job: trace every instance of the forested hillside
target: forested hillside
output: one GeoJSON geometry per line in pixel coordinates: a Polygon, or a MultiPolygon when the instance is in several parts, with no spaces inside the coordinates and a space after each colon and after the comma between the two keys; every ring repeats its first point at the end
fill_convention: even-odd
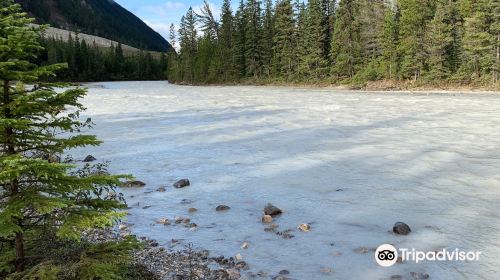
{"type": "Polygon", "coordinates": [[[125,54],[121,44],[111,46],[107,48],[99,46],[95,43],[89,44],[85,40],[70,36],[68,41],[52,38],[45,38],[41,40],[41,44],[44,48],[43,53],[39,56],[38,65],[50,65],[58,63],[68,63],[68,68],[59,72],[57,76],[57,81],[73,81],[78,82],[101,81],[140,80],[166,80],[167,58],[164,53],[154,55],[150,52],[146,51],[136,51],[125,54]]]}
{"type": "Polygon", "coordinates": [[[141,20],[118,4],[111,0],[16,0],[32,16],[36,18],[38,23],[49,24],[54,27],[61,28],[102,37],[109,39],[138,48],[153,51],[165,52],[171,49],[170,44],[160,35],[148,26],[141,20]]]}
{"type": "Polygon", "coordinates": [[[368,81],[388,80],[395,81],[412,81],[418,83],[453,83],[498,86],[500,65],[500,0],[315,0],[303,1],[279,0],[275,3],[271,0],[248,0],[235,3],[236,11],[232,11],[230,0],[224,0],[220,22],[215,20],[208,4],[198,16],[190,8],[182,19],[178,36],[172,27],[171,40],[179,39],[180,51],[178,55],[172,54],[176,62],[170,64],[169,77],[171,81],[188,83],[255,82],[288,82],[311,83],[319,82],[364,84],[368,81]],[[202,35],[197,28],[198,24],[202,26],[202,35]]]}

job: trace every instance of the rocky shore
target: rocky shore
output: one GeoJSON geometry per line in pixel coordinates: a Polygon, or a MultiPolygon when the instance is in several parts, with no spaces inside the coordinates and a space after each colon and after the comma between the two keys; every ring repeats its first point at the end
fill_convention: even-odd
{"type": "MultiPolygon", "coordinates": [[[[202,279],[225,280],[242,279],[242,275],[248,270],[248,265],[243,261],[232,258],[218,257],[210,257],[209,251],[205,250],[194,250],[192,244],[186,244],[182,250],[170,250],[160,246],[155,240],[151,240],[140,236],[139,240],[143,241],[144,246],[140,249],[133,251],[133,260],[134,264],[145,268],[154,275],[156,279],[167,280],[181,280],[185,279],[194,280],[202,279]]],[[[96,243],[122,240],[127,234],[111,229],[106,230],[95,230],[84,235],[88,241],[96,243]]]]}

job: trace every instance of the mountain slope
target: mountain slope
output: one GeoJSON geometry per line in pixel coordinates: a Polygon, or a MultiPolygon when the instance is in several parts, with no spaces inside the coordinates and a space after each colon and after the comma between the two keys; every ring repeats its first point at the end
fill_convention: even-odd
{"type": "Polygon", "coordinates": [[[171,48],[170,44],[160,35],[148,26],[141,20],[133,14],[112,0],[14,0],[21,4],[30,15],[36,18],[38,23],[46,24],[47,23],[55,27],[71,30],[106,38],[116,41],[138,48],[154,51],[161,51],[165,52],[171,48]]]}

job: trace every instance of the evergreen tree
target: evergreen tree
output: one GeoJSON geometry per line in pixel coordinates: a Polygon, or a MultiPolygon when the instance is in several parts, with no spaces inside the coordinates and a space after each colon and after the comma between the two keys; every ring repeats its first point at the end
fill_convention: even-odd
{"type": "Polygon", "coordinates": [[[399,38],[399,8],[396,6],[392,7],[390,6],[386,6],[384,22],[384,31],[382,49],[383,60],[385,71],[385,77],[392,80],[396,77],[398,60],[398,53],[397,49],[399,38]]]}
{"type": "Polygon", "coordinates": [[[195,57],[197,49],[197,38],[196,23],[195,14],[190,6],[185,16],[181,20],[181,26],[179,31],[180,43],[180,62],[182,65],[182,69],[181,76],[184,80],[192,82],[194,81],[194,77],[195,57]]]}
{"type": "Polygon", "coordinates": [[[274,58],[273,61],[273,71],[276,77],[283,77],[290,80],[294,73],[293,64],[294,66],[295,52],[296,32],[295,28],[293,7],[290,0],[282,0],[277,3],[275,15],[274,29],[275,33],[273,39],[274,58]]]}
{"type": "Polygon", "coordinates": [[[275,31],[274,28],[274,14],[272,0],[266,0],[263,21],[263,63],[263,71],[268,78],[270,76],[271,64],[271,60],[273,56],[273,39],[275,31]]]}
{"type": "Polygon", "coordinates": [[[338,77],[346,77],[350,78],[354,77],[361,54],[360,33],[360,25],[358,17],[359,13],[359,0],[341,0],[336,13],[336,18],[333,38],[332,39],[331,56],[333,65],[332,68],[332,73],[338,77]]]}
{"type": "Polygon", "coordinates": [[[434,0],[400,0],[401,17],[400,24],[401,39],[400,40],[399,50],[402,56],[402,73],[404,78],[408,78],[412,77],[415,81],[420,78],[421,75],[428,62],[428,54],[425,47],[425,39],[429,21],[432,19],[435,2],[434,0]]]}
{"type": "Polygon", "coordinates": [[[491,31],[493,35],[494,47],[494,53],[495,61],[493,69],[492,77],[493,83],[500,83],[500,0],[491,0],[491,8],[493,17],[492,20],[491,31]]]}
{"type": "Polygon", "coordinates": [[[233,44],[232,49],[233,59],[233,63],[236,72],[236,76],[238,80],[246,77],[246,53],[245,51],[246,47],[247,35],[246,28],[247,16],[245,12],[245,6],[243,0],[240,0],[239,8],[237,10],[234,20],[234,31],[232,37],[233,44]]]}
{"type": "Polygon", "coordinates": [[[305,21],[306,19],[306,7],[304,3],[300,0],[295,0],[294,6],[295,10],[296,33],[295,35],[296,55],[295,53],[296,69],[296,74],[297,80],[302,81],[304,80],[305,73],[308,73],[308,65],[304,62],[304,58],[307,52],[305,21]]]}
{"type": "Polygon", "coordinates": [[[245,37],[245,52],[246,74],[254,78],[258,78],[263,72],[264,57],[263,28],[261,4],[261,0],[248,0],[245,9],[246,18],[245,37]]]}
{"type": "Polygon", "coordinates": [[[471,5],[470,16],[465,19],[464,25],[463,46],[463,69],[466,73],[470,73],[474,76],[471,78],[482,78],[492,69],[494,60],[493,53],[493,38],[489,32],[491,13],[489,0],[478,0],[471,5]]]}
{"type": "Polygon", "coordinates": [[[326,74],[328,65],[328,57],[325,56],[325,42],[327,38],[328,29],[327,22],[325,22],[325,18],[324,11],[321,0],[308,0],[307,9],[305,13],[303,34],[300,35],[304,37],[304,51],[300,62],[303,70],[302,74],[306,76],[318,79],[324,78],[326,74]]]}
{"type": "Polygon", "coordinates": [[[222,4],[220,35],[221,33],[220,44],[221,54],[219,60],[222,64],[221,74],[224,78],[222,79],[225,81],[231,80],[234,74],[232,59],[227,59],[233,57],[233,36],[234,26],[233,28],[234,20],[231,8],[231,0],[224,0],[223,5],[222,4]]]}
{"type": "MultiPolygon", "coordinates": [[[[119,183],[119,177],[90,172],[72,173],[74,166],[60,162],[60,154],[68,149],[90,145],[96,145],[100,143],[94,136],[82,135],[63,136],[69,133],[78,133],[90,125],[90,119],[82,123],[79,119],[79,113],[85,108],[77,101],[85,95],[85,91],[80,88],[57,92],[48,84],[40,83],[41,78],[54,75],[54,71],[61,69],[65,65],[52,65],[40,67],[31,62],[42,50],[40,43],[39,30],[29,26],[32,20],[26,18],[18,5],[11,5],[11,1],[0,1],[0,75],[2,99],[0,105],[0,140],[1,144],[0,163],[0,239],[8,241],[15,245],[11,248],[2,247],[0,267],[9,270],[9,264],[13,263],[15,271],[22,274],[26,267],[28,238],[36,237],[41,229],[48,229],[56,231],[59,238],[79,240],[83,231],[90,228],[110,226],[124,215],[115,210],[125,207],[119,200],[106,197],[105,193],[114,189],[119,183]],[[12,248],[13,262],[5,255],[9,256],[12,248]],[[72,113],[65,110],[69,107],[73,107],[72,113]],[[31,84],[35,86],[25,86],[24,83],[31,84]]],[[[45,263],[35,268],[39,270],[50,263],[45,263]]],[[[96,270],[93,277],[97,277],[102,270],[96,270]]]]}
{"type": "Polygon", "coordinates": [[[426,47],[429,54],[429,62],[430,72],[428,78],[435,80],[440,80],[448,77],[450,69],[447,68],[447,51],[453,41],[451,23],[448,17],[450,14],[449,10],[452,3],[446,3],[450,0],[438,0],[436,10],[433,20],[429,24],[429,32],[427,32],[427,38],[426,47]]]}

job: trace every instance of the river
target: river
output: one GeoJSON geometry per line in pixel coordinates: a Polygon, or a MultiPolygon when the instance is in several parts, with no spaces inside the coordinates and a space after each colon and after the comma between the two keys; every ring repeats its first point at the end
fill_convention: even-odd
{"type": "Polygon", "coordinates": [[[209,249],[212,256],[240,254],[254,272],[263,271],[274,277],[282,269],[289,270],[292,279],[388,279],[395,274],[411,280],[410,272],[427,273],[433,279],[498,279],[500,267],[500,94],[446,94],[360,93],[335,90],[269,87],[195,87],[170,85],[166,82],[113,82],[88,84],[89,92],[83,103],[88,109],[83,117],[91,117],[95,124],[91,132],[104,141],[103,145],[73,152],[76,158],[91,154],[102,161],[109,161],[112,172],[131,174],[148,184],[142,189],[123,189],[130,208],[128,220],[132,233],[156,239],[162,245],[170,248],[172,239],[183,240],[177,248],[192,242],[196,248],[209,249]],[[415,248],[423,251],[450,250],[481,251],[480,261],[407,262],[387,268],[376,265],[373,250],[385,242],[400,248],[415,248]],[[262,208],[271,202],[284,211],[275,221],[279,231],[292,229],[294,238],[286,239],[266,230],[261,222],[262,208]],[[161,218],[173,220],[176,216],[188,217],[199,226],[195,232],[178,225],[165,226],[154,223],[161,218]],[[397,236],[390,231],[397,220],[409,224],[413,232],[407,236],[397,236]],[[182,189],[172,189],[172,184],[180,178],[189,178],[192,186],[182,189]],[[306,234],[296,229],[300,223],[310,223],[312,230],[306,234]],[[216,212],[215,207],[220,204],[231,206],[228,212],[216,212]],[[166,193],[155,191],[162,185],[167,187],[166,193]],[[249,243],[249,249],[239,248],[244,241],[249,243]],[[188,213],[190,207],[198,208],[198,213],[188,213]]]}

